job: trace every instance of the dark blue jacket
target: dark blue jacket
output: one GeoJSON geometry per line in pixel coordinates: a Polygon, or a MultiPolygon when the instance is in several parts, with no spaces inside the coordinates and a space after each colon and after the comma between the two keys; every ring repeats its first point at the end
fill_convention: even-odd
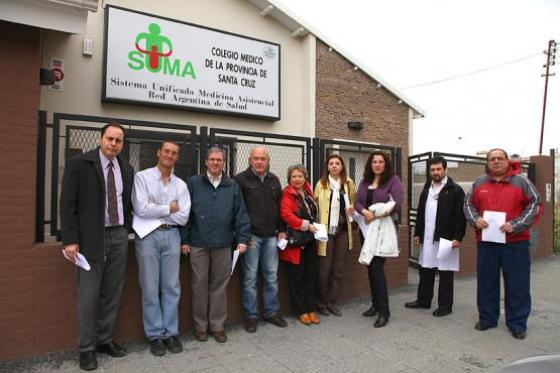
{"type": "Polygon", "coordinates": [[[240,244],[246,244],[250,238],[251,227],[249,218],[240,188],[234,180],[223,174],[220,184],[215,189],[206,175],[197,175],[190,178],[187,183],[191,198],[191,210],[188,223],[182,230],[182,244],[187,244],[195,247],[212,248],[222,248],[232,246],[233,243],[240,244]]]}

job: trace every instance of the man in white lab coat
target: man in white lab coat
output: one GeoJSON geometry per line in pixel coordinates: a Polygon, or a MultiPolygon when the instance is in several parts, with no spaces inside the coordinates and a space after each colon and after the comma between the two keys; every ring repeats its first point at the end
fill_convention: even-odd
{"type": "Polygon", "coordinates": [[[431,182],[427,183],[421,193],[418,208],[413,244],[416,248],[422,243],[419,258],[419,273],[420,279],[416,301],[404,303],[406,308],[430,308],[434,290],[435,273],[439,273],[438,307],[432,314],[437,317],[448,315],[452,313],[453,297],[453,285],[454,271],[459,271],[459,245],[465,234],[466,220],[463,213],[464,190],[447,175],[447,160],[439,155],[428,160],[428,165],[431,178],[431,182]]]}

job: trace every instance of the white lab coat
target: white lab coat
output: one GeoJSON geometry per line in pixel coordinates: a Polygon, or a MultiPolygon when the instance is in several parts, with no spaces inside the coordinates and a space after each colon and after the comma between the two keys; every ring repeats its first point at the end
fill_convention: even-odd
{"type": "Polygon", "coordinates": [[[459,271],[459,261],[458,248],[456,249],[457,253],[447,260],[441,260],[437,258],[439,247],[439,242],[434,240],[438,198],[439,193],[445,184],[446,180],[444,180],[437,186],[432,185],[429,190],[426,202],[425,213],[424,220],[425,218],[424,238],[419,256],[419,265],[425,268],[437,268],[441,270],[459,271]]]}

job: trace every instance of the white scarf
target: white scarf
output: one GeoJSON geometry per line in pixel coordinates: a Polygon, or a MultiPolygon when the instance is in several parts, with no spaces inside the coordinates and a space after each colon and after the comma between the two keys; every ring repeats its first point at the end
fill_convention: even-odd
{"type": "Polygon", "coordinates": [[[331,196],[330,213],[328,233],[332,235],[336,234],[339,222],[340,210],[340,190],[341,188],[340,179],[336,180],[329,175],[329,187],[331,190],[331,196]]]}

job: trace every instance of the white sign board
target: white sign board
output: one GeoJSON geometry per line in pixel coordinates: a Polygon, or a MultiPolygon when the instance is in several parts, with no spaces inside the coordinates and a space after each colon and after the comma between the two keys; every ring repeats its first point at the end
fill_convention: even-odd
{"type": "Polygon", "coordinates": [[[280,120],[280,45],[178,21],[154,16],[107,5],[105,26],[104,81],[102,97],[104,101],[175,107],[191,110],[252,117],[273,120],[280,120]]]}

